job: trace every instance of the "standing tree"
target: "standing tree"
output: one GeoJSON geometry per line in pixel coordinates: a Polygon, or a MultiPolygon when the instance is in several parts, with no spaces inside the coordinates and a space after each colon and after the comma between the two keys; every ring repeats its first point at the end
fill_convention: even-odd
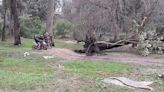
{"type": "Polygon", "coordinates": [[[11,16],[13,17],[14,27],[13,25],[14,35],[14,45],[20,45],[21,43],[21,38],[20,31],[20,27],[19,16],[17,8],[17,0],[10,0],[11,2],[11,16]]]}
{"type": "Polygon", "coordinates": [[[5,41],[5,34],[7,26],[6,23],[6,16],[7,12],[6,14],[7,8],[6,4],[7,6],[6,1],[7,0],[3,0],[3,11],[4,15],[3,13],[4,22],[2,32],[2,41],[5,41]]]}
{"type": "Polygon", "coordinates": [[[54,39],[53,28],[53,24],[54,20],[53,22],[54,18],[54,13],[55,9],[54,8],[55,4],[54,6],[55,1],[53,0],[48,0],[48,4],[47,15],[47,19],[46,23],[47,21],[46,26],[46,31],[47,31],[51,34],[52,38],[52,43],[54,46],[54,39]]]}
{"type": "Polygon", "coordinates": [[[7,37],[7,36],[10,32],[10,10],[9,5],[10,7],[10,1],[8,0],[3,0],[2,3],[2,7],[3,5],[2,10],[3,10],[2,13],[4,22],[3,23],[3,27],[1,37],[2,35],[1,40],[4,41],[5,41],[7,37]]]}

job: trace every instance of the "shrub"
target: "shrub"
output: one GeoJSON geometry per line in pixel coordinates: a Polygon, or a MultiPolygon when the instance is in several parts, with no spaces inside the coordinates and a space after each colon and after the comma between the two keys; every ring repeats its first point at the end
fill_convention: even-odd
{"type": "Polygon", "coordinates": [[[33,17],[35,18],[31,18],[23,19],[21,23],[21,35],[26,38],[32,38],[34,34],[42,34],[45,30],[45,28],[42,22],[38,17],[33,17]]]}
{"type": "Polygon", "coordinates": [[[72,24],[70,22],[66,21],[58,21],[56,24],[55,28],[56,32],[56,35],[59,36],[63,37],[64,39],[66,36],[66,34],[68,34],[72,32],[72,24]]]}
{"type": "Polygon", "coordinates": [[[163,50],[164,43],[163,40],[163,35],[161,35],[162,31],[156,29],[158,28],[154,25],[150,24],[145,27],[144,27],[141,31],[140,26],[141,25],[135,24],[133,30],[135,32],[139,35],[138,52],[139,51],[141,55],[146,56],[147,56],[152,53],[158,54],[162,54],[164,53],[163,50]]]}

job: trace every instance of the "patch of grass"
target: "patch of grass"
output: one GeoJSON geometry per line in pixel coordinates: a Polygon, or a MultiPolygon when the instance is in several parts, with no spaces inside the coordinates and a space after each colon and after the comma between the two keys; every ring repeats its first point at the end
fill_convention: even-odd
{"type": "Polygon", "coordinates": [[[29,73],[36,73],[34,74],[41,73],[52,73],[53,71],[52,69],[47,66],[46,67],[42,59],[40,58],[15,58],[9,57],[11,58],[7,57],[2,58],[1,56],[0,61],[1,61],[0,64],[1,65],[0,69],[2,70],[6,70],[18,72],[29,73]]]}
{"type": "Polygon", "coordinates": [[[5,42],[0,42],[0,50],[1,52],[6,51],[10,51],[8,52],[12,51],[10,52],[15,51],[21,51],[30,50],[33,44],[33,40],[32,39],[28,39],[22,38],[22,45],[18,46],[14,46],[13,43],[14,42],[10,39],[5,42]]]}
{"type": "Polygon", "coordinates": [[[28,39],[22,38],[22,40],[23,44],[21,46],[24,48],[31,48],[34,43],[34,39],[28,39]]]}
{"type": "Polygon", "coordinates": [[[81,43],[67,43],[63,40],[61,40],[55,39],[55,47],[58,48],[65,48],[73,50],[80,49],[82,48],[83,44],[81,43]]]}
{"type": "Polygon", "coordinates": [[[66,62],[64,65],[68,71],[79,74],[80,76],[87,77],[97,77],[102,74],[103,75],[120,74],[118,75],[125,73],[130,73],[132,71],[132,67],[128,65],[116,63],[112,63],[98,62],[86,61],[82,61],[80,62],[66,62]]]}
{"type": "Polygon", "coordinates": [[[0,87],[3,88],[21,89],[29,89],[41,84],[42,84],[47,81],[53,76],[54,72],[55,71],[51,68],[45,65],[45,62],[44,64],[43,59],[34,57],[21,58],[7,57],[0,57],[0,87]]]}
{"type": "Polygon", "coordinates": [[[0,70],[0,87],[2,88],[17,89],[21,90],[34,88],[36,86],[40,85],[49,80],[52,76],[48,75],[39,74],[35,74],[21,73],[22,72],[18,73],[19,72],[4,71],[0,70]]]}
{"type": "MultiPolygon", "coordinates": [[[[13,44],[13,40],[10,39],[5,42],[0,42],[0,51],[3,52],[5,51],[6,53],[6,51],[11,52],[15,52],[15,51],[19,52],[29,50],[33,49],[32,48],[33,43],[34,45],[34,40],[33,39],[29,39],[23,38],[21,39],[22,41],[22,45],[18,46],[14,46],[13,44]]],[[[83,45],[84,44],[78,43],[67,43],[63,40],[55,39],[55,47],[58,48],[65,48],[74,50],[77,49],[81,49],[83,45]]]]}

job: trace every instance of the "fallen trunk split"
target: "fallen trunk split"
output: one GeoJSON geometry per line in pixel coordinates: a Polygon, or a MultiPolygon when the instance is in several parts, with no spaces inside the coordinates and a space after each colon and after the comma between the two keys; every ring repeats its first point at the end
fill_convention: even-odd
{"type": "Polygon", "coordinates": [[[138,42],[137,40],[131,39],[129,40],[121,40],[114,43],[102,41],[92,42],[88,43],[90,42],[85,42],[84,49],[85,50],[76,50],[76,52],[82,53],[86,53],[87,56],[93,55],[93,53],[100,53],[102,51],[115,48],[123,46],[130,44],[136,45],[138,42]]]}

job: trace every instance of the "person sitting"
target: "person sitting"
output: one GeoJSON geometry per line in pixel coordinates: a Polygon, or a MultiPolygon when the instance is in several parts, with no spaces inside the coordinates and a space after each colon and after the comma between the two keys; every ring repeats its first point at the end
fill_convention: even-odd
{"type": "Polygon", "coordinates": [[[41,40],[39,36],[38,35],[34,35],[35,47],[35,49],[40,49],[41,47],[41,40]]]}
{"type": "Polygon", "coordinates": [[[49,48],[53,47],[51,45],[51,37],[49,33],[50,32],[45,31],[43,34],[43,36],[48,48],[49,48]]]}
{"type": "Polygon", "coordinates": [[[34,45],[33,48],[40,50],[45,49],[43,50],[47,50],[47,46],[43,36],[41,35],[42,36],[34,35],[34,39],[36,44],[34,48],[34,45]]]}

